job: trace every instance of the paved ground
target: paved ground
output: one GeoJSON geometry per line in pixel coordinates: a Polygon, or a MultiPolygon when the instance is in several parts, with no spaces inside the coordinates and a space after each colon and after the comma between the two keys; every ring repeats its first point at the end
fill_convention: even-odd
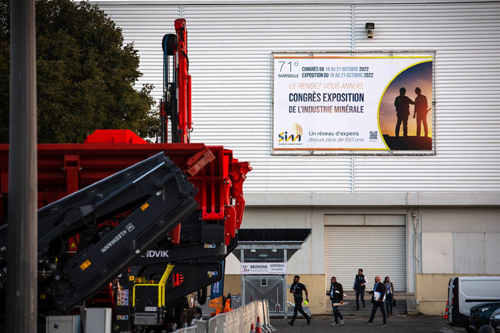
{"type": "Polygon", "coordinates": [[[272,319],[271,322],[278,332],[295,333],[305,333],[312,332],[316,333],[325,332],[346,332],[358,333],[362,332],[373,333],[384,332],[388,333],[413,332],[439,332],[444,333],[465,332],[465,329],[451,329],[445,324],[445,320],[441,317],[427,317],[425,316],[417,317],[395,316],[388,318],[387,327],[381,327],[382,318],[379,312],[372,325],[368,326],[364,322],[370,316],[361,315],[344,317],[345,324],[340,326],[330,326],[333,321],[333,316],[315,316],[308,327],[306,320],[301,318],[297,319],[293,327],[287,325],[288,319],[272,319]]]}

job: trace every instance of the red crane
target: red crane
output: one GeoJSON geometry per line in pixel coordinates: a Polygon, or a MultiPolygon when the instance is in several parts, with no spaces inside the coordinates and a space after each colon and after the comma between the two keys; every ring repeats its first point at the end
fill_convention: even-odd
{"type": "MultiPolygon", "coordinates": [[[[196,260],[190,259],[193,265],[180,261],[170,274],[175,277],[165,289],[165,299],[171,301],[217,281],[223,273],[210,275],[204,279],[189,278],[197,274],[196,263],[202,265],[206,259],[217,270],[217,261],[223,260],[236,245],[236,233],[242,222],[244,207],[243,186],[247,173],[252,170],[248,162],[240,162],[233,157],[233,152],[221,146],[207,146],[202,143],[190,143],[190,134],[192,130],[191,105],[191,80],[187,47],[186,19],[176,19],[175,24],[176,34],[169,34],[164,37],[162,44],[164,52],[164,97],[160,104],[161,132],[157,143],[151,145],[129,130],[97,130],[81,144],[38,144],[38,204],[40,208],[50,204],[133,165],[162,152],[186,175],[190,183],[199,188],[194,200],[200,205],[197,213],[184,221],[186,226],[182,227],[180,223],[163,239],[161,247],[174,255],[167,259],[169,263],[175,262],[175,253],[181,253],[183,258],[189,257],[186,253],[178,250],[207,244],[206,239],[221,237],[224,253],[204,256],[203,251],[214,251],[215,247],[205,246],[205,250],[196,250],[200,257],[196,260]],[[214,233],[214,230],[223,230],[223,234],[214,233]],[[169,119],[171,130],[168,134],[169,119]]],[[[0,144],[0,225],[4,224],[9,190],[8,177],[8,144],[0,144]]],[[[84,250],[86,244],[80,233],[69,236],[65,235],[58,244],[64,246],[55,264],[60,265],[74,254],[84,250]]],[[[131,273],[130,269],[121,275],[131,278],[129,287],[133,288],[135,281],[141,272],[148,271],[149,277],[158,274],[146,262],[139,261],[131,273]]],[[[109,221],[97,221],[98,229],[117,227],[124,216],[117,216],[109,221]]],[[[116,312],[132,314],[137,310],[126,304],[112,304],[116,312]]],[[[117,320],[121,331],[126,331],[138,323],[117,320]]],[[[165,323],[166,309],[159,312],[158,324],[165,323]]],[[[160,258],[156,258],[155,267],[162,264],[160,258]]],[[[111,295],[104,298],[116,302],[111,295]]],[[[0,229],[0,242],[4,235],[0,229]]],[[[127,289],[126,282],[121,283],[127,289]]]]}

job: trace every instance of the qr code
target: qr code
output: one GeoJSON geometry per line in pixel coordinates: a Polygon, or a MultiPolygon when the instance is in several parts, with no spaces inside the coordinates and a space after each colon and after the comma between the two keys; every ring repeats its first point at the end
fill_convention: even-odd
{"type": "Polygon", "coordinates": [[[370,131],[370,140],[376,140],[378,137],[378,131],[370,131]]]}

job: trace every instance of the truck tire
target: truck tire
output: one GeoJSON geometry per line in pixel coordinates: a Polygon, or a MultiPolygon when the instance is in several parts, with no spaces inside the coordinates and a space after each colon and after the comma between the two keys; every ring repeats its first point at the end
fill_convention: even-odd
{"type": "Polygon", "coordinates": [[[206,303],[207,299],[207,292],[208,294],[207,288],[209,287],[205,287],[197,291],[198,301],[198,302],[200,305],[204,305],[206,303]]]}

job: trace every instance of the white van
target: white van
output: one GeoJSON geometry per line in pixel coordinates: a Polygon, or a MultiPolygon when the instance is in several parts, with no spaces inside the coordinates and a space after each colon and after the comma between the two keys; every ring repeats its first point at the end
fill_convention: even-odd
{"type": "Polygon", "coordinates": [[[493,302],[500,302],[500,276],[477,276],[475,277],[454,277],[450,279],[448,287],[448,324],[452,326],[469,327],[469,322],[470,308],[478,304],[493,302]]]}

